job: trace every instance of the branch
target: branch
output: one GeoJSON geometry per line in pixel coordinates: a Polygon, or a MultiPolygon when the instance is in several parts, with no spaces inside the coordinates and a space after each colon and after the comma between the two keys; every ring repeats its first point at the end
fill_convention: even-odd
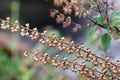
{"type": "Polygon", "coordinates": [[[91,18],[87,16],[87,19],[94,23],[94,24],[99,26],[103,28],[107,28],[106,27],[98,23],[91,18]]]}

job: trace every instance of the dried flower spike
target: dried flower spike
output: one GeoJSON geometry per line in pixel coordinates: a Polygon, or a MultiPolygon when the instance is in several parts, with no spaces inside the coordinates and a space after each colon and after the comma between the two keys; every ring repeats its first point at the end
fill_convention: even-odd
{"type": "Polygon", "coordinates": [[[62,6],[63,2],[63,0],[55,0],[53,1],[55,6],[62,6]]]}
{"type": "Polygon", "coordinates": [[[22,54],[26,57],[28,57],[28,51],[26,51],[22,54]]]}
{"type": "Polygon", "coordinates": [[[29,31],[30,25],[28,23],[24,25],[27,27],[22,27],[20,34],[21,36],[26,37],[24,36],[29,37],[29,31]]]}
{"type": "Polygon", "coordinates": [[[41,57],[40,51],[38,50],[37,49],[35,53],[33,53],[33,60],[36,61],[40,61],[41,57]]]}
{"type": "Polygon", "coordinates": [[[33,28],[33,29],[29,37],[33,40],[37,40],[39,37],[39,33],[37,28],[33,28]]]}
{"type": "MultiPolygon", "coordinates": [[[[20,36],[30,36],[25,34],[28,32],[30,32],[31,37],[29,38],[32,38],[36,40],[40,35],[41,37],[40,42],[44,44],[46,44],[53,48],[57,47],[60,51],[65,51],[69,53],[74,53],[71,55],[75,55],[75,60],[73,61],[67,61],[69,60],[65,57],[60,59],[59,55],[57,55],[51,60],[49,55],[46,53],[45,53],[41,55],[40,54],[40,53],[37,49],[34,53],[33,51],[33,60],[36,61],[40,61],[44,63],[45,64],[50,64],[51,61],[52,63],[52,65],[56,67],[62,67],[64,70],[69,69],[74,72],[78,72],[82,74],[83,75],[89,75],[90,77],[102,80],[105,80],[107,76],[108,77],[112,80],[114,80],[118,79],[118,76],[120,76],[120,61],[118,61],[115,63],[110,62],[110,61],[109,57],[102,58],[98,56],[95,54],[93,54],[91,50],[89,49],[91,48],[84,49],[84,45],[83,43],[77,46],[75,46],[73,41],[67,42],[66,44],[65,39],[63,36],[59,41],[58,39],[57,41],[56,36],[54,33],[51,38],[48,38],[47,33],[47,31],[42,32],[44,33],[39,33],[37,29],[38,28],[33,28],[33,30],[29,29],[29,24],[26,24],[26,27],[20,26],[18,21],[15,21],[14,24],[16,25],[12,26],[15,28],[11,28],[14,30],[19,24],[20,29],[21,27],[21,32],[19,32],[23,34],[20,36]],[[93,62],[91,63],[95,65],[94,66],[93,68],[89,68],[86,66],[86,62],[93,62]],[[82,64],[77,62],[80,60],[84,60],[82,62],[82,64]],[[101,70],[98,70],[97,67],[100,66],[101,68],[101,70]],[[109,74],[109,72],[110,70],[112,74],[109,74]]],[[[29,51],[25,51],[23,55],[26,57],[28,57],[28,55],[29,51]]]]}
{"type": "Polygon", "coordinates": [[[1,29],[6,30],[8,30],[10,27],[10,18],[8,17],[7,16],[6,20],[1,20],[1,29]]]}
{"type": "Polygon", "coordinates": [[[16,20],[15,22],[14,20],[13,27],[11,27],[11,32],[17,33],[19,31],[20,27],[18,20],[16,20]]]}

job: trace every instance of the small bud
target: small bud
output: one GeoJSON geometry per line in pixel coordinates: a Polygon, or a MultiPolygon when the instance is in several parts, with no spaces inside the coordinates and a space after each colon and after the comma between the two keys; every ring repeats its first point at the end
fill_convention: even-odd
{"type": "Polygon", "coordinates": [[[22,54],[26,57],[28,57],[28,51],[26,51],[22,54]]]}

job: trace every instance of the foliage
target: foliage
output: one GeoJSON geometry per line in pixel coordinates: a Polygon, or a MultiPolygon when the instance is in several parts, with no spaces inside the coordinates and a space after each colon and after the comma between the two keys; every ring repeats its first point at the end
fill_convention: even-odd
{"type": "Polygon", "coordinates": [[[98,27],[97,25],[93,26],[92,26],[88,33],[88,40],[92,41],[94,38],[95,32],[97,31],[98,27]]]}
{"type": "Polygon", "coordinates": [[[102,37],[102,42],[103,46],[105,49],[109,49],[111,40],[111,36],[109,34],[105,33],[102,37]]]}

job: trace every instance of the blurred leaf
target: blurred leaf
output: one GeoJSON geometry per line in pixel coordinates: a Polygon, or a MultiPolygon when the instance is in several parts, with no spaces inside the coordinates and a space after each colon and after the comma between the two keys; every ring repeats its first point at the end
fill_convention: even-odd
{"type": "Polygon", "coordinates": [[[50,30],[52,31],[48,31],[48,37],[52,37],[53,34],[55,34],[57,39],[60,39],[61,35],[59,32],[60,31],[54,30],[50,30]]]}
{"type": "Polygon", "coordinates": [[[112,12],[110,16],[113,18],[120,19],[120,12],[112,12]]]}
{"type": "MultiPolygon", "coordinates": [[[[46,80],[45,76],[40,76],[40,79],[38,80],[46,80]]],[[[49,79],[48,78],[48,80],[49,80],[49,79]]]]}
{"type": "Polygon", "coordinates": [[[106,76],[106,80],[110,80],[108,76],[106,76]]]}
{"type": "Polygon", "coordinates": [[[66,56],[69,61],[73,61],[75,57],[74,55],[66,54],[66,56]]]}
{"type": "Polygon", "coordinates": [[[93,68],[94,66],[94,64],[92,62],[88,62],[86,63],[88,68],[93,68]]]}
{"type": "Polygon", "coordinates": [[[102,44],[105,49],[109,49],[111,42],[111,36],[109,34],[105,33],[102,37],[102,44]]]}
{"type": "Polygon", "coordinates": [[[119,29],[115,26],[113,26],[112,29],[117,37],[120,38],[120,33],[119,29]]]}
{"type": "Polygon", "coordinates": [[[22,80],[33,80],[33,75],[34,73],[32,69],[28,70],[29,69],[26,69],[23,71],[22,80]]]}
{"type": "Polygon", "coordinates": [[[16,11],[17,10],[19,9],[19,2],[17,1],[13,1],[10,5],[10,7],[11,9],[16,11]]]}
{"type": "Polygon", "coordinates": [[[91,13],[92,12],[94,12],[96,11],[92,8],[90,8],[91,13]]]}
{"type": "Polygon", "coordinates": [[[110,20],[110,26],[113,26],[117,24],[120,24],[120,19],[118,18],[114,18],[116,19],[110,20]]]}
{"type": "Polygon", "coordinates": [[[109,22],[110,26],[114,26],[115,24],[114,20],[110,20],[110,24],[109,22]]]}
{"type": "Polygon", "coordinates": [[[120,24],[120,19],[116,20],[113,21],[117,24],[120,24]]]}
{"type": "Polygon", "coordinates": [[[3,55],[0,54],[0,64],[6,64],[7,62],[8,61],[9,61],[7,56],[3,55]]]}
{"type": "Polygon", "coordinates": [[[57,48],[49,48],[51,47],[47,48],[46,51],[44,48],[44,52],[48,53],[50,56],[53,55],[54,55],[59,52],[59,49],[57,48]]]}
{"type": "Polygon", "coordinates": [[[93,18],[97,23],[102,24],[103,24],[103,23],[105,20],[103,16],[99,17],[93,16],[93,18]]]}
{"type": "Polygon", "coordinates": [[[54,80],[54,76],[50,75],[48,75],[47,80],[54,80]]]}
{"type": "Polygon", "coordinates": [[[94,1],[92,0],[88,0],[88,1],[90,4],[94,4],[94,1]]]}
{"type": "Polygon", "coordinates": [[[91,27],[88,33],[88,40],[91,42],[93,40],[96,30],[97,32],[98,26],[97,25],[93,25],[95,26],[91,27]]]}
{"type": "Polygon", "coordinates": [[[18,63],[21,63],[17,60],[12,59],[7,55],[6,54],[0,47],[0,69],[1,73],[0,71],[0,76],[3,77],[7,75],[11,75],[11,77],[13,77],[17,79],[21,76],[20,64],[18,63]],[[1,76],[2,75],[4,76],[1,76]]]}

